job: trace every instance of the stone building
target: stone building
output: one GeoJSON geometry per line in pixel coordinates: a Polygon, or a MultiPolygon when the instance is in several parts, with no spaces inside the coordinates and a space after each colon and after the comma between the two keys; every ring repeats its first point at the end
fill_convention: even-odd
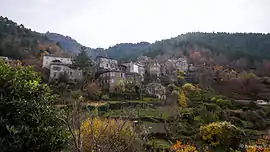
{"type": "Polygon", "coordinates": [[[49,79],[50,81],[52,80],[56,80],[60,78],[62,74],[63,75],[67,76],[68,80],[70,80],[76,82],[81,81],[83,78],[83,74],[82,70],[79,69],[79,68],[72,66],[74,65],[69,64],[59,63],[54,62],[50,64],[50,75],[49,79]]]}
{"type": "Polygon", "coordinates": [[[169,59],[162,63],[161,66],[161,71],[162,75],[169,75],[173,73],[174,71],[179,70],[186,72],[188,71],[189,67],[188,62],[187,64],[187,59],[185,57],[181,57],[177,59],[169,59]]]}
{"type": "Polygon", "coordinates": [[[46,55],[43,57],[43,61],[42,68],[46,68],[49,69],[52,62],[53,63],[59,63],[68,64],[66,65],[70,64],[71,66],[72,62],[72,59],[70,58],[57,57],[50,55],[46,55]]]}
{"type": "MultiPolygon", "coordinates": [[[[143,65],[139,63],[133,62],[129,62],[127,63],[123,63],[121,64],[127,67],[126,72],[128,73],[132,73],[139,74],[142,82],[145,74],[145,69],[144,65],[143,65]]],[[[134,76],[136,76],[135,74],[134,76]]]]}
{"type": "Polygon", "coordinates": [[[118,61],[110,58],[98,56],[96,59],[96,63],[98,67],[98,68],[102,69],[111,70],[118,70],[118,61]]]}
{"type": "Polygon", "coordinates": [[[150,83],[145,86],[145,90],[146,94],[154,96],[158,98],[159,99],[165,100],[166,98],[166,86],[165,88],[162,84],[158,83],[150,83]]]}
{"type": "Polygon", "coordinates": [[[161,65],[156,61],[151,61],[147,66],[147,72],[148,72],[150,76],[160,76],[161,72],[161,65]]]}
{"type": "Polygon", "coordinates": [[[113,71],[109,71],[102,73],[104,74],[100,74],[99,79],[99,83],[102,89],[109,92],[115,92],[118,90],[116,90],[119,85],[122,85],[118,83],[124,83],[125,79],[125,73],[123,71],[111,70],[113,71]]]}
{"type": "Polygon", "coordinates": [[[128,85],[136,86],[140,86],[142,82],[142,76],[138,73],[126,73],[125,76],[126,76],[125,79],[125,83],[128,85]]]}

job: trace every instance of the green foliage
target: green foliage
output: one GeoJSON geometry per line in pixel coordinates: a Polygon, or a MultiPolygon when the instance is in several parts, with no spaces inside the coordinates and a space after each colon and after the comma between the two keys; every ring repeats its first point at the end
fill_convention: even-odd
{"type": "MultiPolygon", "coordinates": [[[[205,106],[201,106],[197,109],[199,116],[198,114],[195,118],[195,120],[203,123],[208,123],[212,122],[220,120],[219,119],[218,115],[220,111],[212,110],[210,110],[209,106],[208,108],[205,106]]],[[[212,108],[213,110],[213,107],[212,108]]]]}
{"type": "Polygon", "coordinates": [[[269,40],[270,38],[270,34],[252,33],[208,33],[194,32],[192,33],[182,34],[177,37],[165,40],[154,42],[146,53],[144,54],[149,56],[154,57],[160,54],[170,53],[168,51],[174,50],[175,53],[180,50],[184,50],[188,49],[193,46],[200,46],[209,49],[213,52],[218,53],[223,53],[230,58],[234,59],[245,58],[249,59],[250,61],[264,59],[270,59],[270,53],[266,50],[269,50],[270,46],[269,40]]]}
{"type": "Polygon", "coordinates": [[[158,101],[158,99],[157,98],[149,97],[144,97],[143,96],[142,101],[147,102],[158,101]]]}
{"type": "Polygon", "coordinates": [[[102,100],[109,100],[110,99],[108,95],[107,94],[103,94],[101,97],[102,100]]]}
{"type": "Polygon", "coordinates": [[[18,25],[14,22],[5,17],[0,16],[0,56],[5,56],[10,57],[14,59],[22,59],[26,58],[30,56],[36,56],[39,54],[38,43],[47,42],[52,43],[47,40],[46,41],[46,37],[38,33],[34,32],[29,29],[26,28],[22,25],[18,25]]]}
{"type": "Polygon", "coordinates": [[[125,84],[124,80],[121,79],[117,81],[116,84],[116,88],[118,92],[124,93],[126,91],[125,84]]]}
{"type": "Polygon", "coordinates": [[[13,68],[4,62],[0,61],[0,131],[0,143],[1,151],[5,152],[8,151],[57,151],[61,149],[68,140],[66,130],[63,126],[59,118],[61,117],[60,113],[52,106],[53,98],[47,85],[41,83],[41,77],[30,67],[23,67],[19,65],[13,68]]]}
{"type": "Polygon", "coordinates": [[[82,68],[90,68],[92,65],[92,60],[90,56],[89,57],[87,51],[82,48],[75,58],[74,57],[73,64],[76,66],[82,68]]]}
{"type": "Polygon", "coordinates": [[[232,106],[232,105],[231,101],[224,99],[216,97],[213,97],[211,100],[216,102],[217,104],[218,105],[222,108],[227,108],[232,106]]]}

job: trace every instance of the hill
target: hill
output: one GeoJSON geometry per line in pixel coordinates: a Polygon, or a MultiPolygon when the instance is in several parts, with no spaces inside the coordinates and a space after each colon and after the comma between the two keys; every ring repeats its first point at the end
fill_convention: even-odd
{"type": "Polygon", "coordinates": [[[60,48],[55,42],[50,40],[44,35],[26,28],[21,24],[19,25],[5,17],[0,16],[0,56],[5,56],[9,57],[13,59],[21,59],[38,58],[40,54],[40,50],[45,50],[50,53],[53,54],[58,54],[64,56],[70,56],[71,54],[60,48]]]}
{"type": "Polygon", "coordinates": [[[231,59],[247,58],[253,61],[254,60],[270,59],[270,34],[254,33],[207,33],[196,32],[190,33],[180,35],[174,38],[155,42],[146,54],[154,57],[159,54],[172,52],[175,53],[178,51],[186,51],[191,48],[203,48],[208,49],[212,52],[216,54],[223,53],[231,59]]]}
{"type": "Polygon", "coordinates": [[[79,51],[83,45],[82,45],[75,40],[68,36],[64,36],[60,34],[56,33],[52,33],[48,32],[46,33],[45,34],[45,35],[48,39],[53,41],[55,42],[64,49],[71,52],[75,53],[79,52],[79,51]]]}
{"type": "Polygon", "coordinates": [[[139,43],[121,43],[114,46],[110,47],[109,48],[105,50],[108,56],[109,57],[117,59],[137,59],[135,58],[143,54],[144,52],[148,50],[151,45],[150,43],[146,42],[141,42],[139,43]]]}

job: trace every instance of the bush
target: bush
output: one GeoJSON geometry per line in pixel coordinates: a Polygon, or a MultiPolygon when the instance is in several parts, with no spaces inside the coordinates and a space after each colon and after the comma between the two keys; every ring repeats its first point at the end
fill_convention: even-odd
{"type": "Polygon", "coordinates": [[[104,100],[109,100],[110,99],[108,95],[106,94],[105,94],[101,96],[101,99],[104,100]]]}
{"type": "Polygon", "coordinates": [[[187,83],[183,85],[182,88],[184,90],[187,92],[191,92],[196,91],[197,88],[193,85],[191,83],[187,83]]]}
{"type": "Polygon", "coordinates": [[[11,151],[57,151],[61,149],[68,140],[66,130],[59,118],[61,117],[58,110],[52,106],[53,98],[50,90],[47,85],[41,83],[41,77],[30,67],[23,67],[19,65],[12,67],[0,61],[0,84],[1,88],[0,95],[0,145],[2,152],[11,151]]]}
{"type": "Polygon", "coordinates": [[[102,92],[100,87],[94,82],[90,83],[84,88],[84,90],[86,93],[88,97],[89,98],[95,100],[99,100],[100,98],[100,96],[102,92]]]}
{"type": "Polygon", "coordinates": [[[173,147],[172,145],[170,149],[171,151],[180,152],[198,152],[198,151],[194,145],[190,144],[182,144],[182,142],[178,141],[177,141],[175,145],[174,143],[173,147]]]}
{"type": "Polygon", "coordinates": [[[200,129],[201,136],[203,140],[204,141],[208,144],[213,147],[221,147],[225,149],[223,150],[230,148],[238,148],[239,145],[241,140],[241,136],[243,135],[243,132],[238,128],[230,123],[231,122],[217,122],[211,123],[207,125],[201,126],[200,129]]]}
{"type": "Polygon", "coordinates": [[[136,143],[136,138],[134,130],[131,122],[122,120],[108,119],[93,118],[89,118],[83,122],[81,127],[83,138],[83,147],[85,151],[85,152],[100,151],[106,152],[113,151],[130,151],[134,150],[134,143],[136,143]]]}
{"type": "Polygon", "coordinates": [[[220,98],[216,100],[216,103],[222,108],[228,108],[232,106],[232,105],[231,101],[227,100],[225,100],[220,98]]]}

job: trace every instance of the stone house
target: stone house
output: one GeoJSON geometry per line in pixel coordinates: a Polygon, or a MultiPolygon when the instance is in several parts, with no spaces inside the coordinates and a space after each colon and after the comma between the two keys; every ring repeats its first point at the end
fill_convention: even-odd
{"type": "Polygon", "coordinates": [[[166,98],[166,86],[165,88],[162,84],[158,83],[150,83],[145,86],[145,90],[146,94],[154,96],[158,98],[158,99],[165,100],[166,98]]]}
{"type": "Polygon", "coordinates": [[[141,56],[137,58],[137,63],[138,63],[142,65],[147,65],[151,60],[149,57],[145,56],[141,56]]]}
{"type": "Polygon", "coordinates": [[[110,58],[99,56],[97,56],[96,59],[96,63],[98,67],[98,68],[102,69],[111,70],[118,70],[118,61],[110,58]]]}
{"type": "Polygon", "coordinates": [[[178,69],[182,71],[187,72],[189,66],[187,60],[187,58],[185,57],[182,57],[178,58],[175,62],[175,64],[177,68],[178,69]]]}
{"type": "Polygon", "coordinates": [[[127,67],[127,72],[135,73],[139,73],[139,66],[135,63],[133,63],[132,61],[127,63],[123,63],[121,64],[127,67]]]}
{"type": "Polygon", "coordinates": [[[50,80],[55,80],[59,79],[61,75],[66,75],[69,80],[76,82],[81,81],[83,78],[83,74],[82,70],[79,69],[79,68],[72,66],[74,65],[69,64],[59,63],[54,63],[54,62],[50,64],[50,73],[49,80],[52,81],[50,80]]]}
{"type": "Polygon", "coordinates": [[[147,66],[147,72],[148,72],[150,76],[160,76],[161,72],[161,65],[156,61],[151,61],[147,66]]]}
{"type": "Polygon", "coordinates": [[[125,76],[125,82],[127,85],[136,86],[140,86],[142,82],[142,76],[138,73],[127,73],[125,74],[126,78],[125,76]]]}
{"type": "Polygon", "coordinates": [[[72,64],[72,60],[71,58],[57,57],[50,55],[44,55],[43,57],[43,61],[42,68],[46,68],[49,69],[52,62],[53,63],[59,63],[68,64],[66,65],[70,64],[70,65],[72,64]]]}
{"type": "Polygon", "coordinates": [[[134,62],[131,62],[127,63],[123,63],[121,64],[127,67],[126,72],[129,73],[135,73],[140,75],[140,77],[142,82],[145,74],[145,70],[144,65],[134,62]]]}
{"type": "Polygon", "coordinates": [[[120,83],[125,81],[125,73],[123,71],[117,70],[111,70],[113,71],[108,71],[101,74],[100,73],[99,79],[99,83],[102,89],[109,92],[115,92],[118,90],[116,90],[119,84],[120,83]]]}
{"type": "Polygon", "coordinates": [[[161,74],[164,75],[169,75],[173,73],[174,71],[179,70],[186,72],[188,71],[189,67],[188,62],[187,64],[187,59],[185,57],[181,57],[177,59],[169,59],[162,63],[161,66],[161,74]]]}

